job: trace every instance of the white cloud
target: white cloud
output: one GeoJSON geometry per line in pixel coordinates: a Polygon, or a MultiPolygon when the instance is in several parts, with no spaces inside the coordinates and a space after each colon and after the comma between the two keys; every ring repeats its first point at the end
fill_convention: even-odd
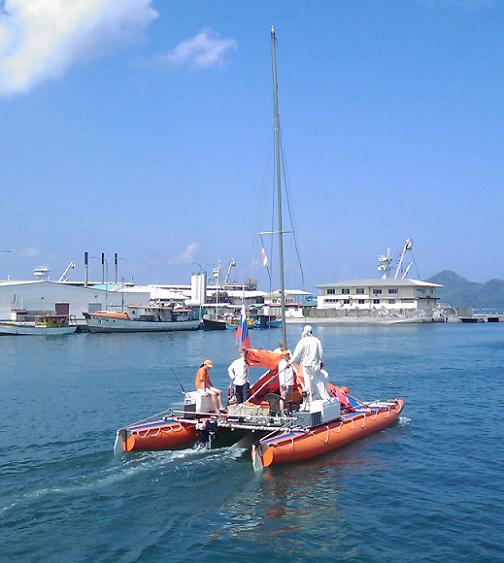
{"type": "Polygon", "coordinates": [[[231,38],[227,39],[221,38],[216,33],[211,30],[203,30],[194,36],[181,42],[170,52],[161,55],[156,59],[160,62],[178,66],[185,64],[200,68],[207,68],[215,66],[222,66],[225,61],[225,57],[228,52],[235,50],[238,46],[237,42],[231,38]]]}
{"type": "Polygon", "coordinates": [[[39,248],[35,246],[31,246],[33,247],[27,247],[25,248],[20,252],[21,256],[28,257],[37,257],[41,255],[41,252],[39,248]]]}
{"type": "Polygon", "coordinates": [[[199,247],[196,242],[191,242],[183,251],[180,255],[176,257],[169,260],[169,264],[188,264],[192,262],[199,247]]]}
{"type": "Polygon", "coordinates": [[[151,6],[151,0],[4,0],[3,8],[0,0],[0,94],[5,96],[27,91],[35,85],[50,79],[59,77],[73,64],[129,42],[133,39],[157,17],[157,13],[151,6]]]}

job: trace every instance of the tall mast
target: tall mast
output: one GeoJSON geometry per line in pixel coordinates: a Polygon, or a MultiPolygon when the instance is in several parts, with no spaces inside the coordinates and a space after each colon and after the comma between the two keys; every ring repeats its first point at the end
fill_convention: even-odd
{"type": "Polygon", "coordinates": [[[281,176],[281,152],[280,125],[278,105],[278,89],[277,74],[276,51],[276,34],[273,26],[271,32],[272,66],[273,87],[274,107],[274,126],[275,148],[276,178],[278,221],[279,256],[280,272],[280,292],[282,341],[287,349],[286,323],[285,312],[285,294],[284,271],[283,234],[282,201],[281,176]]]}

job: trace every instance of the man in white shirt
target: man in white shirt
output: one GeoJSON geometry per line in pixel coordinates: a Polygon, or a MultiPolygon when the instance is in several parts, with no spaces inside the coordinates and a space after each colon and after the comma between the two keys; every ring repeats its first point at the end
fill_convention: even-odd
{"type": "Polygon", "coordinates": [[[288,403],[292,403],[293,392],[295,381],[295,376],[294,371],[289,362],[290,360],[290,352],[284,349],[282,352],[284,353],[284,357],[280,361],[278,365],[278,373],[280,388],[280,394],[281,398],[280,402],[281,414],[284,415],[286,405],[288,406],[288,410],[290,410],[292,405],[288,403]]]}
{"type": "Polygon", "coordinates": [[[327,399],[328,397],[325,385],[325,379],[321,371],[323,359],[323,350],[320,340],[312,335],[312,327],[309,325],[305,325],[302,336],[295,349],[290,363],[300,363],[303,369],[304,381],[304,390],[307,394],[307,401],[322,399],[327,399]]]}
{"type": "Polygon", "coordinates": [[[237,403],[240,404],[248,400],[250,391],[250,388],[248,380],[248,366],[246,365],[243,353],[239,357],[231,363],[228,368],[228,373],[232,384],[235,388],[237,403]]]}

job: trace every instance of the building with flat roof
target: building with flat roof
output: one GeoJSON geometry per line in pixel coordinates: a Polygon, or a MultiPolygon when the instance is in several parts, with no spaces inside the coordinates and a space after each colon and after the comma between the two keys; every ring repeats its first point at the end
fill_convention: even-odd
{"type": "Polygon", "coordinates": [[[334,309],[343,311],[376,312],[403,314],[413,313],[430,317],[439,300],[435,292],[441,285],[414,279],[359,279],[326,284],[319,284],[315,286],[321,291],[317,299],[318,303],[317,309],[334,309]]]}

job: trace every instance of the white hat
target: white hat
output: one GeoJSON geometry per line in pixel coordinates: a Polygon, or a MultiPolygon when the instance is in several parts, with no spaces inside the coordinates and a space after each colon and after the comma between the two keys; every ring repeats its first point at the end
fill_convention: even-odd
{"type": "Polygon", "coordinates": [[[310,325],[305,325],[303,329],[302,335],[303,337],[309,334],[312,334],[312,326],[310,325]]]}

